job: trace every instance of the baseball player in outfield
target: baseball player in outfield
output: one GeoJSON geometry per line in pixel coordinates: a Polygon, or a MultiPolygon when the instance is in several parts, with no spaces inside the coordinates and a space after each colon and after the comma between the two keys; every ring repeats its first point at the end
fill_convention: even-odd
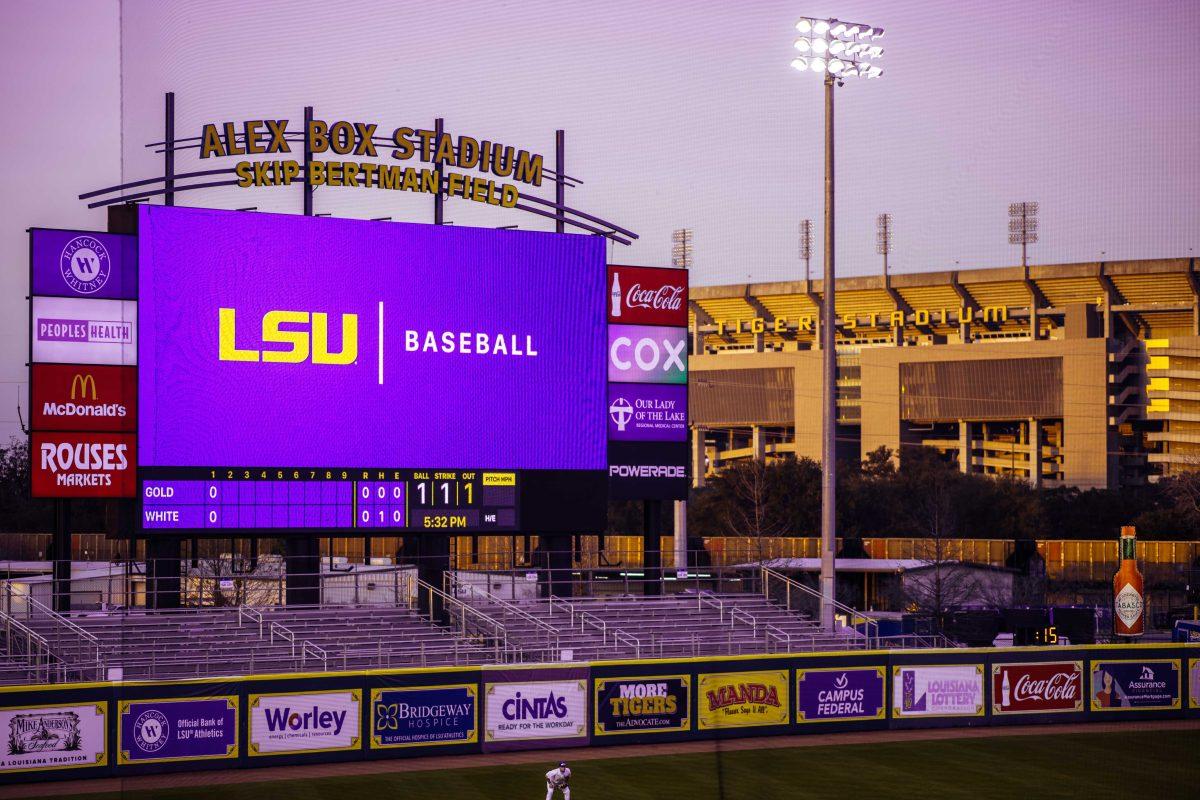
{"type": "Polygon", "coordinates": [[[557,768],[546,773],[547,790],[546,793],[546,800],[553,800],[553,796],[556,789],[561,791],[563,796],[563,800],[570,800],[571,795],[570,791],[569,782],[571,771],[568,767],[566,761],[561,761],[557,768]]]}

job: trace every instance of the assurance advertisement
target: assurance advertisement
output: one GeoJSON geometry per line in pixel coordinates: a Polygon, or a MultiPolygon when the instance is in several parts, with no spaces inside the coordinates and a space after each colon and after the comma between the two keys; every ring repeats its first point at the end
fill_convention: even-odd
{"type": "Polygon", "coordinates": [[[692,729],[689,717],[690,677],[682,675],[643,677],[597,678],[595,682],[595,735],[602,735],[686,731],[692,729]]]}
{"type": "Polygon", "coordinates": [[[826,668],[797,670],[797,723],[883,719],[886,714],[886,700],[885,693],[886,667],[867,667],[863,668],[826,668]]]}
{"type": "Polygon", "coordinates": [[[40,498],[75,497],[99,497],[112,498],[136,496],[136,437],[131,434],[34,432],[31,437],[32,496],[40,498]]]}
{"type": "Polygon", "coordinates": [[[687,327],[688,323],[688,271],[681,269],[648,268],[610,265],[608,269],[609,305],[609,322],[615,323],[687,327]]]}
{"type": "Polygon", "coordinates": [[[473,743],[478,740],[478,714],[477,687],[473,684],[371,690],[371,714],[370,745],[372,749],[473,743]]]}
{"type": "Polygon", "coordinates": [[[893,716],[898,717],[927,717],[982,716],[984,712],[984,666],[980,664],[916,666],[893,666],[893,716]]]}
{"type": "Polygon", "coordinates": [[[249,698],[249,725],[247,751],[250,756],[323,752],[357,749],[359,745],[361,694],[357,689],[303,693],[252,694],[249,698]]]}
{"type": "Polygon", "coordinates": [[[27,772],[84,767],[104,766],[108,764],[106,712],[107,703],[9,707],[0,709],[0,728],[7,736],[7,743],[0,752],[0,772],[27,772]]]}
{"type": "Polygon", "coordinates": [[[786,669],[754,672],[701,674],[698,679],[698,730],[779,725],[787,724],[789,720],[789,677],[786,669]]]}
{"type": "Polygon", "coordinates": [[[234,695],[211,698],[120,701],[118,732],[118,764],[126,764],[236,758],[238,754],[237,699],[234,695]]]}
{"type": "Polygon", "coordinates": [[[1181,708],[1181,664],[1180,659],[1138,660],[1092,660],[1090,681],[1091,709],[1097,712],[1145,710],[1171,710],[1181,708]]]}
{"type": "Polygon", "coordinates": [[[1083,689],[1083,664],[1080,660],[1066,662],[993,664],[991,676],[992,686],[992,713],[997,715],[1078,712],[1084,710],[1083,689]]]}
{"type": "Polygon", "coordinates": [[[31,428],[40,431],[133,432],[136,428],[137,370],[133,367],[41,364],[33,364],[32,369],[31,428]]]}
{"type": "Polygon", "coordinates": [[[488,683],[485,689],[485,741],[496,742],[554,739],[572,739],[587,736],[587,679],[582,679],[544,681],[488,683]]]}

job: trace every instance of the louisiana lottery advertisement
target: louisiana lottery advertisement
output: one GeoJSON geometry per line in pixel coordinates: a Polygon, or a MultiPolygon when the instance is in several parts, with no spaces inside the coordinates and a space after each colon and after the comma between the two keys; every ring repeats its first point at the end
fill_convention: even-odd
{"type": "Polygon", "coordinates": [[[893,668],[893,709],[895,717],[925,717],[978,716],[984,714],[984,667],[980,664],[919,666],[897,666],[893,668]]]}
{"type": "Polygon", "coordinates": [[[249,699],[249,728],[248,751],[251,756],[357,749],[360,739],[360,717],[361,695],[358,689],[301,693],[251,695],[249,699]]]}
{"type": "Polygon", "coordinates": [[[19,772],[82,767],[103,766],[108,763],[107,744],[106,703],[12,707],[0,709],[0,728],[7,736],[7,744],[0,753],[0,772],[19,772]]]}

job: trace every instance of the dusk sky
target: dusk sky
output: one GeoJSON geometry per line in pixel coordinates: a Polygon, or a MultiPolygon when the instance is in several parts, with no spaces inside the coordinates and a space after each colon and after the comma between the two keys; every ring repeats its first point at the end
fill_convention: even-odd
{"type": "MultiPolygon", "coordinates": [[[[822,209],[822,86],[818,75],[792,71],[794,22],[802,15],[833,16],[885,27],[882,79],[849,83],[837,92],[838,275],[877,274],[873,221],[883,210],[895,215],[893,267],[897,272],[1010,265],[1020,256],[1006,241],[1007,203],[1039,200],[1042,242],[1030,249],[1033,264],[1195,255],[1200,245],[1200,62],[1200,4],[1184,0],[1053,2],[974,0],[813,2],[484,2],[164,0],[11,0],[0,7],[0,97],[11,118],[0,134],[7,165],[3,196],[0,379],[0,437],[17,432],[16,398],[27,379],[27,226],[104,228],[103,211],[87,211],[79,192],[161,174],[161,160],[142,146],[161,137],[163,92],[177,92],[177,135],[196,136],[204,122],[289,117],[298,126],[303,105],[312,104],[319,118],[377,122],[381,132],[445,118],[448,132],[508,143],[552,157],[555,128],[567,130],[567,171],[587,183],[568,194],[568,203],[638,232],[635,246],[611,248],[613,262],[668,265],[671,230],[685,225],[695,231],[694,285],[802,277],[797,251],[797,221],[810,216],[819,228],[822,209]]],[[[431,221],[431,197],[323,187],[315,195],[316,210],[338,216],[431,221]]],[[[182,194],[179,204],[297,213],[299,189],[229,189],[182,194]]],[[[534,216],[450,200],[446,217],[459,225],[553,227],[534,216]]],[[[177,168],[200,168],[189,154],[177,168]]],[[[812,261],[819,276],[820,241],[812,261]]]]}

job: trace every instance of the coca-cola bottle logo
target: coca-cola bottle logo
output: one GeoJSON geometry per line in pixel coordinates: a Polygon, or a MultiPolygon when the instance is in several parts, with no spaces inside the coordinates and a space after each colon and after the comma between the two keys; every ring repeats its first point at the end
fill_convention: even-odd
{"type": "Polygon", "coordinates": [[[681,307],[684,290],[682,286],[665,285],[655,289],[643,289],[638,282],[631,286],[626,295],[626,306],[630,308],[647,308],[666,311],[678,311],[681,307]]]}

